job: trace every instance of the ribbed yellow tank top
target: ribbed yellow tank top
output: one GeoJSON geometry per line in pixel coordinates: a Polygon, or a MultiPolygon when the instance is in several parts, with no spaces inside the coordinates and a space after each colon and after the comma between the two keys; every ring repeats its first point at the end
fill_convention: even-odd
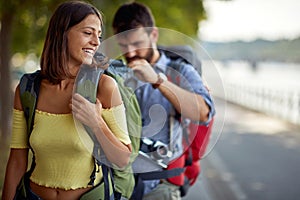
{"type": "MultiPolygon", "coordinates": [[[[30,143],[35,153],[36,165],[30,179],[37,184],[48,187],[69,190],[69,189],[86,188],[90,180],[90,176],[94,168],[94,159],[92,156],[93,142],[85,131],[81,124],[74,121],[72,114],[52,114],[36,110],[34,125],[34,127],[30,137],[30,143]]],[[[120,140],[125,144],[129,144],[130,140],[127,132],[126,121],[123,103],[122,105],[102,111],[102,115],[108,125],[120,140]]],[[[25,119],[23,115],[23,111],[13,110],[13,130],[11,144],[11,148],[28,148],[27,142],[26,127],[25,119]]],[[[95,183],[99,183],[102,177],[101,169],[98,174],[97,172],[95,183]]]]}

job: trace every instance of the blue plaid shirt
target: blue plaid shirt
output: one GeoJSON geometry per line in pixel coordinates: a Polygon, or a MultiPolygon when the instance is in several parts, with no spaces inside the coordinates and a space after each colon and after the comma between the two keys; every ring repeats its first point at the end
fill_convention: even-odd
{"type": "MultiPolygon", "coordinates": [[[[140,107],[142,113],[143,137],[148,137],[155,140],[159,140],[165,143],[169,143],[169,132],[170,116],[174,115],[174,111],[173,107],[169,101],[164,97],[158,89],[154,89],[151,84],[139,81],[137,89],[135,91],[140,107]]],[[[214,109],[213,102],[206,88],[203,84],[202,79],[198,73],[192,65],[187,64],[182,69],[181,73],[183,82],[186,86],[180,86],[192,91],[202,96],[207,104],[210,108],[209,119],[205,122],[201,122],[204,124],[208,124],[215,112],[214,109]]],[[[168,66],[171,60],[162,53],[161,52],[161,57],[155,65],[154,68],[157,73],[161,72],[165,74],[168,66]]],[[[174,122],[175,130],[178,128],[181,129],[177,120],[174,122]]]]}

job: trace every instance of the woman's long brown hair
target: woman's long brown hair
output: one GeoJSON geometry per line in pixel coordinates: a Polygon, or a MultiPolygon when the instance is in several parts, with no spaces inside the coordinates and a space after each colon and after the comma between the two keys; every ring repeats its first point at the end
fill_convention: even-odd
{"type": "Polygon", "coordinates": [[[69,55],[67,34],[69,29],[73,26],[79,23],[86,17],[91,14],[96,15],[100,20],[102,26],[102,17],[99,11],[93,6],[87,3],[79,1],[71,1],[60,4],[52,16],[50,20],[40,62],[42,76],[54,84],[60,83],[62,79],[68,78],[72,78],[73,76],[70,72],[67,65],[69,55]]]}

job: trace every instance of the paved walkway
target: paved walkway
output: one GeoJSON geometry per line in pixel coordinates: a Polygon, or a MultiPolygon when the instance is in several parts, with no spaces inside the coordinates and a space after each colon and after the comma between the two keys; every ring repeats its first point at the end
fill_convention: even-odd
{"type": "MultiPolygon", "coordinates": [[[[225,111],[225,121],[220,139],[214,149],[206,158],[201,161],[202,167],[202,173],[196,185],[192,187],[188,195],[183,200],[233,200],[237,199],[242,200],[283,200],[294,200],[299,199],[300,193],[299,189],[300,181],[300,127],[266,115],[248,110],[232,104],[227,103],[225,111]]],[[[220,115],[216,117],[216,126],[223,126],[222,119],[220,115]]],[[[218,108],[223,108],[219,105],[225,106],[224,102],[217,100],[218,108]]],[[[220,127],[216,127],[219,131],[220,127]]]]}

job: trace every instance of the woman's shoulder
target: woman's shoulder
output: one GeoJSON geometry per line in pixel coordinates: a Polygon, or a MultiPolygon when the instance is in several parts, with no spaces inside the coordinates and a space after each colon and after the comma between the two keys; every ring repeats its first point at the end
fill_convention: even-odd
{"type": "Polygon", "coordinates": [[[20,84],[18,84],[15,89],[14,100],[14,108],[19,110],[23,110],[20,97],[20,84]]]}
{"type": "Polygon", "coordinates": [[[110,92],[111,90],[112,89],[117,88],[117,84],[114,78],[105,74],[103,74],[100,79],[99,81],[98,88],[99,89],[103,91],[110,92]]]}
{"type": "Polygon", "coordinates": [[[119,91],[117,83],[114,78],[111,77],[105,74],[103,74],[100,79],[99,81],[98,88],[97,97],[100,101],[102,104],[104,108],[108,108],[112,107],[116,105],[119,105],[122,101],[119,91]]]}

